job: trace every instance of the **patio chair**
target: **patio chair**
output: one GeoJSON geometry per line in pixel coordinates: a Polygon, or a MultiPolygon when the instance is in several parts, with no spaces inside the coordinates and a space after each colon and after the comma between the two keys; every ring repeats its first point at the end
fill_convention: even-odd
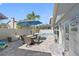
{"type": "Polygon", "coordinates": [[[22,44],[25,44],[25,41],[23,36],[21,34],[19,39],[24,43],[22,44]]]}
{"type": "Polygon", "coordinates": [[[20,36],[22,41],[23,41],[23,44],[32,45],[34,44],[34,39],[33,41],[32,37],[27,37],[26,35],[22,35],[20,36]]]}

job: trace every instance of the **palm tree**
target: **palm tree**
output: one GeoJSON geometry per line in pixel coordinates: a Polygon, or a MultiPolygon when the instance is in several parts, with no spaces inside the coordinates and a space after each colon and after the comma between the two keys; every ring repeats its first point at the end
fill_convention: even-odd
{"type": "Polygon", "coordinates": [[[40,18],[40,15],[36,15],[34,11],[33,12],[27,15],[27,20],[35,20],[40,18]]]}

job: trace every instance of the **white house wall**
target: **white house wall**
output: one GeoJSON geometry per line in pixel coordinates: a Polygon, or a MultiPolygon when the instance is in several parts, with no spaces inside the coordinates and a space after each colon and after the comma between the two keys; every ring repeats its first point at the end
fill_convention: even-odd
{"type": "Polygon", "coordinates": [[[76,20],[77,22],[74,26],[70,26],[70,55],[75,55],[79,56],[79,18],[75,19],[74,19],[75,21],[74,20],[74,24],[76,20]],[[77,28],[77,31],[71,31],[72,28],[77,28]]]}
{"type": "MultiPolygon", "coordinates": [[[[60,29],[59,34],[60,34],[59,37],[59,42],[61,42],[63,46],[63,48],[65,48],[65,44],[67,44],[65,41],[65,25],[67,24],[68,26],[68,23],[70,28],[69,29],[69,49],[70,55],[79,55],[79,46],[78,48],[79,44],[79,24],[76,25],[78,29],[78,31],[76,32],[72,32],[71,30],[71,26],[70,25],[74,19],[75,17],[79,17],[79,4],[75,4],[75,5],[73,8],[72,9],[73,10],[70,10],[70,12],[66,14],[64,18],[58,22],[58,26],[60,27],[59,31],[60,29]],[[61,24],[61,25],[60,26],[60,24],[61,24]]],[[[72,7],[74,4],[65,4],[66,5],[60,4],[64,6],[63,7],[61,5],[61,8],[63,8],[63,10],[66,10],[68,8],[68,11],[70,6],[71,9],[71,5],[72,7]],[[69,6],[68,6],[68,5],[69,5],[69,6]]],[[[59,11],[61,12],[61,9],[59,11]]],[[[63,12],[65,13],[66,11],[63,12]]],[[[61,14],[63,13],[60,13],[60,15],[61,14]]],[[[79,19],[78,18],[78,20],[79,20],[79,19]]]]}

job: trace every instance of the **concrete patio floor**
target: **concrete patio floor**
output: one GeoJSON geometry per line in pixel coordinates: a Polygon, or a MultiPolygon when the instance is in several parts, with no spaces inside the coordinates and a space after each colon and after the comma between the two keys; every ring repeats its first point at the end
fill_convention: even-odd
{"type": "Polygon", "coordinates": [[[0,51],[0,56],[51,56],[51,54],[49,53],[37,51],[34,51],[26,49],[19,49],[18,47],[22,46],[22,42],[19,40],[11,43],[9,43],[9,46],[5,49],[0,51]]]}
{"type": "Polygon", "coordinates": [[[50,47],[53,43],[54,45],[54,40],[53,36],[48,36],[50,37],[46,37],[48,38],[41,43],[42,44],[37,44],[30,46],[28,46],[26,47],[27,44],[25,44],[19,47],[21,49],[27,50],[38,51],[47,53],[51,53],[51,51],[50,47]]]}

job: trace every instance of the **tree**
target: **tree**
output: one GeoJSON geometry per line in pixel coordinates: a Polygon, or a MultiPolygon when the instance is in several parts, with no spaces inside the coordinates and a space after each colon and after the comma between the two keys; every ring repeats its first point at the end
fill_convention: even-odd
{"type": "Polygon", "coordinates": [[[36,15],[34,11],[33,12],[28,14],[27,16],[27,20],[35,20],[40,18],[40,15],[36,15]]]}

